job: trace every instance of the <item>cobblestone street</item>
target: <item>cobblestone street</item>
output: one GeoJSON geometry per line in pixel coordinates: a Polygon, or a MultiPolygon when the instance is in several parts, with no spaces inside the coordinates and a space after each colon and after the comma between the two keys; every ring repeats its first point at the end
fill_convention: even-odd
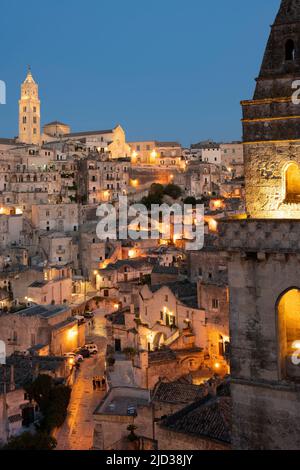
{"type": "Polygon", "coordinates": [[[103,374],[105,365],[106,337],[105,321],[104,316],[106,312],[100,308],[95,314],[96,325],[94,331],[95,335],[92,339],[98,346],[99,352],[97,355],[85,360],[81,365],[79,374],[73,387],[67,418],[63,426],[57,431],[55,436],[58,442],[57,446],[57,450],[88,450],[92,447],[94,426],[93,421],[93,412],[103,397],[105,392],[93,390],[92,381],[93,376],[103,374]]]}

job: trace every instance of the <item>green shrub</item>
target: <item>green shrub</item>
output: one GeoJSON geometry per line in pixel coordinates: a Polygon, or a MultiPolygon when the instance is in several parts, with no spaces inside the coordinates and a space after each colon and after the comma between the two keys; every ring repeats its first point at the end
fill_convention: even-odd
{"type": "Polygon", "coordinates": [[[42,425],[48,432],[51,432],[54,428],[62,426],[67,416],[67,411],[71,395],[71,391],[70,387],[63,385],[59,385],[52,388],[50,398],[50,402],[44,414],[44,419],[42,425]]]}
{"type": "Polygon", "coordinates": [[[164,189],[164,194],[169,196],[173,199],[175,199],[175,200],[180,198],[182,194],[182,191],[180,187],[176,185],[171,183],[172,184],[168,184],[164,189]]]}

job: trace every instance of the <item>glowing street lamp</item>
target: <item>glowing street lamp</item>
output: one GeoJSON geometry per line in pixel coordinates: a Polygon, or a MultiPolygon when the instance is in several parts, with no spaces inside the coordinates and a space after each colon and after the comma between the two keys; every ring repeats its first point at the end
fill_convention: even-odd
{"type": "Polygon", "coordinates": [[[78,336],[78,332],[77,329],[73,328],[70,331],[69,329],[67,336],[68,334],[68,339],[71,340],[72,340],[76,337],[78,336]]]}
{"type": "Polygon", "coordinates": [[[135,179],[130,181],[132,187],[136,188],[137,186],[138,188],[139,183],[138,179],[135,179]]]}
{"type": "Polygon", "coordinates": [[[136,253],[134,249],[130,249],[132,250],[129,250],[128,254],[129,258],[134,258],[136,253]]]}

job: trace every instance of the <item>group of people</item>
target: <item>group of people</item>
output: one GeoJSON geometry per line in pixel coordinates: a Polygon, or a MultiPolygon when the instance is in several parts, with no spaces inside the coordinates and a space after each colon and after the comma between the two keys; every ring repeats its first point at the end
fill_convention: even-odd
{"type": "Polygon", "coordinates": [[[105,391],[106,389],[106,381],[104,376],[100,377],[101,376],[97,376],[93,377],[93,390],[100,390],[105,391]]]}

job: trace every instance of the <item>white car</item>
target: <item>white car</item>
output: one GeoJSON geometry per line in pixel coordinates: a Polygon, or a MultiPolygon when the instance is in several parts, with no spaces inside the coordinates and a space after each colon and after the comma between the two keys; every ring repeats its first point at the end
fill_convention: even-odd
{"type": "Polygon", "coordinates": [[[91,353],[89,354],[97,354],[98,352],[98,348],[96,344],[92,343],[88,344],[87,344],[83,347],[86,349],[91,353]]]}
{"type": "Polygon", "coordinates": [[[66,352],[68,353],[64,353],[63,356],[67,358],[75,358],[76,354],[72,352],[66,352]]]}

